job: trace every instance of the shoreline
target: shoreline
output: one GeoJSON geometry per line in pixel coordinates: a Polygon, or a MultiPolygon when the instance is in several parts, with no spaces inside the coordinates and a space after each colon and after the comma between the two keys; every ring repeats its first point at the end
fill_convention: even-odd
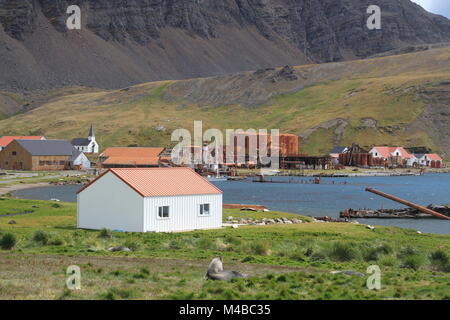
{"type": "Polygon", "coordinates": [[[45,187],[50,187],[53,185],[47,182],[39,182],[37,183],[29,183],[17,184],[9,186],[4,187],[0,187],[0,196],[2,196],[6,194],[21,190],[36,188],[45,187]]]}

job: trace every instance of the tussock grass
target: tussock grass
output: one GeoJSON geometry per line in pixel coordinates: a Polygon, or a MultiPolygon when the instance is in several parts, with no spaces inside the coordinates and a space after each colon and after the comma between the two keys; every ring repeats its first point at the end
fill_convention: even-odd
{"type": "Polygon", "coordinates": [[[446,269],[450,247],[450,237],[446,235],[418,234],[413,230],[378,226],[375,232],[368,230],[362,225],[335,223],[306,223],[295,225],[248,226],[237,229],[228,228],[180,233],[153,233],[139,234],[110,231],[111,237],[100,237],[101,231],[79,230],[75,228],[75,206],[61,202],[61,208],[53,208],[49,202],[11,199],[5,198],[2,202],[3,208],[25,209],[35,205],[39,206],[34,213],[26,216],[17,216],[17,225],[8,225],[8,218],[0,218],[0,237],[7,233],[13,234],[18,241],[12,249],[0,251],[2,255],[9,254],[8,258],[0,258],[0,280],[3,286],[0,292],[0,298],[21,297],[44,297],[53,299],[106,298],[110,299],[171,298],[216,299],[231,297],[238,299],[267,299],[271,298],[300,299],[344,299],[373,298],[396,299],[445,298],[450,275],[446,269]],[[204,277],[209,260],[217,256],[224,257],[226,268],[252,274],[252,278],[228,283],[210,283],[204,277]],[[352,270],[365,273],[368,265],[378,264],[382,270],[383,290],[376,293],[365,291],[363,278],[328,274],[333,270],[352,270]],[[65,269],[71,264],[80,264],[83,276],[83,292],[64,292],[65,269]],[[109,252],[108,247],[122,245],[133,248],[132,252],[109,252]],[[42,280],[40,288],[29,287],[29,278],[42,280]],[[27,265],[36,265],[35,259],[39,259],[39,267],[30,271],[27,265]],[[109,288],[123,288],[131,292],[119,292],[109,288]]]}

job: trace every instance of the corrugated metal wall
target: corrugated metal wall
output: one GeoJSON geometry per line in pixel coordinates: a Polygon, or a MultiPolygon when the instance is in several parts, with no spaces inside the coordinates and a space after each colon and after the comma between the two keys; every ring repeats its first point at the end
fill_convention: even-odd
{"type": "Polygon", "coordinates": [[[145,198],[144,203],[144,231],[164,232],[219,228],[222,226],[222,194],[215,195],[199,195],[183,196],[161,197],[153,197],[145,198]],[[169,219],[158,219],[158,206],[170,206],[170,215],[169,219]],[[210,216],[199,216],[200,204],[205,204],[210,203],[210,216]]]}
{"type": "Polygon", "coordinates": [[[136,192],[111,172],[109,172],[94,183],[78,195],[78,215],[77,220],[79,228],[100,230],[98,229],[107,228],[113,230],[118,230],[134,232],[143,232],[143,197],[136,192]]]}

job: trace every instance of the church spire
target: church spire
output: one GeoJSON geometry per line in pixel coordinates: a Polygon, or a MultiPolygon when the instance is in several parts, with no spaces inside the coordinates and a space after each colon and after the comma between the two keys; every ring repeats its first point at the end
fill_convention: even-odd
{"type": "Polygon", "coordinates": [[[90,129],[88,138],[89,138],[91,141],[93,137],[95,140],[95,135],[93,126],[92,124],[90,129]]]}

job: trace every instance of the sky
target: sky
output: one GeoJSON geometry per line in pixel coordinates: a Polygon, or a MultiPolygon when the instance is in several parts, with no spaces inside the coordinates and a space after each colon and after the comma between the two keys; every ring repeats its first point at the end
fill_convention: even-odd
{"type": "Polygon", "coordinates": [[[450,0],[411,0],[414,2],[420,5],[425,9],[430,12],[438,14],[445,16],[450,19],[450,0]]]}

